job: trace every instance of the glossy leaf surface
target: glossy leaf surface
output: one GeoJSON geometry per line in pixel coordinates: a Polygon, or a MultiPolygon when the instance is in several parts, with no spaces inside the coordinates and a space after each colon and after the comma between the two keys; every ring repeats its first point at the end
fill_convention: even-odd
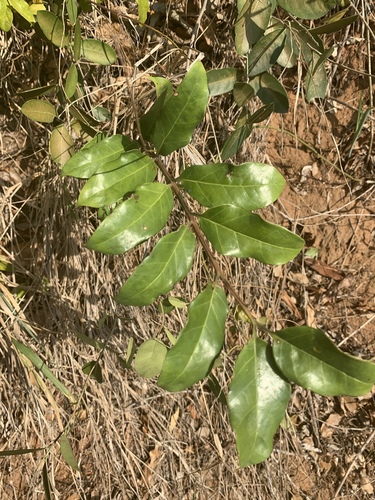
{"type": "Polygon", "coordinates": [[[179,180],[184,189],[203,206],[212,207],[223,205],[233,205],[248,210],[254,210],[262,208],[270,204],[278,198],[281,193],[285,183],[283,176],[272,166],[259,163],[247,163],[236,166],[226,163],[221,164],[195,165],[184,170],[179,180]]]}
{"type": "Polygon", "coordinates": [[[144,138],[154,144],[158,152],[163,155],[167,155],[176,150],[187,145],[190,141],[195,128],[203,118],[208,101],[209,94],[208,90],[206,72],[201,62],[195,62],[192,66],[184,79],[170,98],[166,100],[166,92],[162,93],[157,99],[149,112],[141,117],[140,122],[142,133],[144,138]]]}
{"type": "Polygon", "coordinates": [[[173,207],[173,195],[170,187],[166,185],[158,183],[148,183],[137,188],[133,196],[119,205],[100,225],[88,241],[87,246],[90,249],[107,254],[119,254],[124,253],[154,235],[163,228],[173,207]]]}
{"type": "Polygon", "coordinates": [[[371,390],[375,381],[375,364],[354,357],[339,350],[325,334],[320,330],[305,326],[284,329],[273,334],[274,339],[273,354],[276,362],[283,375],[292,381],[319,394],[326,396],[335,396],[339,395],[360,396],[365,394],[371,390]]]}
{"type": "Polygon", "coordinates": [[[156,166],[152,159],[138,150],[134,150],[124,153],[115,160],[111,162],[103,164],[91,177],[87,182],[81,191],[78,200],[78,206],[85,206],[96,207],[107,206],[121,199],[127,193],[132,192],[139,186],[151,182],[155,179],[157,172],[156,166]]]}
{"type": "Polygon", "coordinates": [[[86,59],[96,64],[105,65],[110,65],[116,61],[117,57],[115,50],[110,46],[104,42],[94,39],[82,39],[81,44],[81,55],[86,59]]]}
{"type": "Polygon", "coordinates": [[[172,392],[184,390],[205,377],[208,373],[215,359],[221,350],[224,338],[225,321],[228,309],[225,293],[221,288],[210,285],[190,304],[188,315],[188,322],[180,334],[175,345],[168,351],[158,383],[160,387],[172,392]]]}
{"type": "Polygon", "coordinates": [[[228,205],[209,209],[200,216],[200,227],[219,253],[236,257],[251,257],[261,262],[274,265],[283,264],[294,258],[302,249],[304,242],[300,237],[280,226],[275,225],[265,221],[259,216],[248,212],[240,208],[228,205]]]}
{"type": "Polygon", "coordinates": [[[297,17],[304,19],[316,19],[322,16],[337,5],[338,1],[336,0],[310,0],[306,1],[296,0],[277,0],[277,4],[283,8],[283,9],[297,17]]]}
{"type": "Polygon", "coordinates": [[[70,176],[84,179],[89,178],[100,168],[107,164],[116,160],[125,152],[135,149],[137,145],[130,139],[126,136],[120,135],[113,135],[101,141],[79,151],[64,165],[61,175],[66,176],[70,176]]]}
{"type": "Polygon", "coordinates": [[[134,368],[137,373],[143,377],[148,378],[152,378],[158,375],[161,371],[167,353],[167,349],[165,345],[153,339],[149,339],[140,346],[136,354],[134,361],[134,368]]]}
{"type": "Polygon", "coordinates": [[[187,226],[183,226],[177,231],[169,234],[163,237],[157,244],[151,254],[138,267],[122,287],[120,291],[115,298],[117,302],[128,305],[141,306],[151,304],[160,295],[168,293],[173,287],[178,282],[184,278],[190,269],[193,262],[195,246],[195,237],[187,226]]]}
{"type": "Polygon", "coordinates": [[[262,340],[257,338],[252,340],[244,347],[239,355],[235,365],[233,378],[229,388],[228,403],[229,414],[231,425],[236,435],[236,443],[239,456],[240,466],[243,467],[261,462],[269,456],[273,447],[273,437],[284,415],[291,393],[290,384],[281,377],[273,359],[271,346],[262,340]]]}

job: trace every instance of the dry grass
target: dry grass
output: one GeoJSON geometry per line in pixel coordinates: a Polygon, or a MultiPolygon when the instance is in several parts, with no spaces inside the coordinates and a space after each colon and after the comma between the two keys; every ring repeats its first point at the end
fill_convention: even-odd
{"type": "MultiPolygon", "coordinates": [[[[0,260],[9,263],[9,271],[0,273],[0,449],[44,448],[49,451],[1,458],[0,490],[2,499],[44,499],[42,472],[46,463],[54,498],[69,499],[248,499],[371,498],[366,481],[372,481],[374,403],[371,397],[360,401],[349,398],[321,398],[296,387],[286,421],[276,438],[274,452],[264,464],[239,470],[233,435],[225,409],[203,383],[179,394],[169,394],[122,366],[115,352],[125,357],[130,337],[137,345],[151,336],[165,340],[164,326],[176,334],[182,327],[186,310],[164,317],[156,308],[123,308],[112,300],[115,292],[153,244],[149,242],[123,257],[107,257],[89,251],[83,246],[97,222],[91,211],[75,208],[80,183],[59,177],[59,170],[48,159],[48,130],[23,119],[14,92],[58,78],[56,54],[48,48],[38,60],[38,42],[16,29],[1,39],[1,137],[0,260]],[[33,348],[79,401],[75,406],[49,383],[24,364],[10,342],[11,336],[33,348]],[[65,428],[82,471],[74,472],[62,458],[56,440],[65,428]],[[83,364],[99,358],[103,373],[102,385],[82,374],[83,364]],[[79,340],[77,333],[107,344],[110,349],[100,353],[79,340]],[[322,437],[323,422],[338,413],[342,419],[328,423],[322,437]]],[[[175,43],[163,42],[158,33],[139,34],[132,22],[120,16],[125,8],[117,6],[109,13],[104,10],[86,18],[87,35],[103,39],[117,48],[121,64],[93,74],[83,65],[89,93],[82,101],[82,106],[102,105],[114,112],[105,129],[110,133],[137,134],[133,113],[141,114],[153,98],[145,76],[153,72],[166,76],[183,75],[187,64],[176,44],[187,48],[192,35],[173,16],[157,19],[157,24],[175,43]]],[[[307,293],[305,285],[288,281],[291,273],[308,272],[298,259],[280,272],[251,261],[222,259],[221,263],[255,314],[267,316],[275,327],[308,319],[308,308],[299,302],[307,293]],[[301,318],[294,316],[292,304],[305,312],[301,318]]],[[[199,155],[209,162],[224,139],[222,130],[235,123],[232,103],[225,97],[211,103],[207,118],[197,133],[190,148],[170,156],[167,166],[174,172],[199,155]]],[[[207,68],[237,64],[228,21],[234,17],[233,5],[224,3],[216,9],[215,26],[211,15],[201,18],[205,33],[198,36],[197,47],[206,53],[207,68]]],[[[233,371],[233,354],[250,337],[247,327],[230,317],[222,365],[215,374],[222,385],[226,387],[233,371]]],[[[203,256],[198,250],[192,274],[173,291],[188,303],[198,294],[196,275],[203,284],[211,275],[203,256]]],[[[312,215],[301,212],[301,196],[287,198],[266,215],[292,227],[299,218],[312,215]]],[[[264,161],[277,147],[266,142],[266,131],[257,131],[238,159],[264,161]]],[[[360,23],[353,30],[374,46],[374,15],[369,2],[355,2],[368,24],[360,23]]],[[[346,347],[353,350],[362,342],[363,350],[371,356],[371,334],[361,340],[351,336],[346,347]]],[[[359,200],[371,211],[371,185],[366,185],[359,200]]],[[[367,77],[364,93],[368,106],[372,82],[367,77]]],[[[363,334],[366,320],[370,326],[371,304],[359,328],[363,334]]],[[[343,208],[336,213],[335,225],[346,218],[343,208]]],[[[353,305],[345,306],[347,314],[360,317],[353,305]]],[[[176,210],[170,223],[179,225],[181,214],[176,210]]],[[[135,2],[128,2],[126,13],[134,15],[135,2]]],[[[320,165],[323,175],[333,175],[328,165],[320,165]]],[[[293,187],[298,173],[295,169],[288,176],[293,187]]],[[[367,253],[361,264],[368,267],[372,256],[367,253]]],[[[338,67],[335,78],[343,77],[345,69],[338,67]]],[[[329,159],[335,151],[318,150],[329,159]]],[[[316,302],[315,315],[325,310],[316,302]]],[[[319,223],[330,223],[327,213],[319,223]]],[[[343,335],[338,341],[354,332],[354,327],[343,335]]],[[[371,59],[364,53],[364,66],[371,59]]],[[[317,110],[322,118],[327,111],[317,110]]],[[[360,224],[355,235],[364,230],[360,224]]],[[[185,3],[178,10],[183,14],[185,3]]]]}

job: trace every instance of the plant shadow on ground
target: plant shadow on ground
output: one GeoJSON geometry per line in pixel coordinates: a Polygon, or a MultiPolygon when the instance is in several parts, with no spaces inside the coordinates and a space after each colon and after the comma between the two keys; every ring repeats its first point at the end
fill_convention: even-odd
{"type": "MultiPolygon", "coordinates": [[[[14,124],[14,115],[21,125],[20,111],[6,100],[2,117],[1,212],[2,228],[1,257],[12,262],[13,272],[4,273],[0,283],[10,292],[19,291],[18,316],[27,323],[43,346],[44,357],[52,370],[76,395],[83,394],[71,431],[72,445],[82,471],[77,475],[70,470],[54,445],[48,461],[55,490],[65,499],[86,498],[234,498],[284,499],[371,498],[373,493],[374,421],[374,394],[361,398],[324,398],[296,388],[288,410],[288,418],[277,436],[273,455],[263,464],[240,471],[226,413],[204,383],[181,394],[169,395],[121,367],[114,353],[106,352],[101,360],[104,382],[100,385],[82,375],[81,366],[99,356],[75,337],[77,331],[108,342],[113,349],[125,355],[130,335],[138,342],[150,336],[150,331],[160,332],[163,320],[156,307],[135,311],[119,307],[113,303],[114,291],[137,264],[145,248],[134,251],[131,257],[110,259],[88,251],[82,246],[92,230],[91,225],[78,222],[72,204],[78,192],[74,184],[60,178],[57,170],[48,164],[44,139],[39,129],[33,132],[26,149],[24,129],[14,124]]],[[[309,247],[318,247],[318,264],[302,256],[287,266],[272,269],[245,260],[235,265],[223,257],[223,263],[233,274],[252,310],[271,319],[275,327],[304,323],[324,329],[346,351],[369,358],[374,356],[374,255],[373,240],[374,186],[371,180],[374,170],[374,154],[367,149],[372,129],[368,121],[348,158],[360,96],[368,107],[370,90],[367,79],[338,66],[331,88],[331,98],[324,104],[304,104],[303,99],[292,100],[289,115],[274,118],[269,126],[290,130],[314,148],[318,155],[294,138],[271,130],[250,138],[237,160],[271,161],[287,178],[288,186],[279,202],[266,212],[268,217],[298,230],[307,241],[309,247]]],[[[36,347],[8,309],[1,309],[3,336],[0,346],[3,362],[0,371],[1,450],[40,447],[52,443],[75,409],[51,386],[51,397],[43,392],[4,339],[8,334],[36,347]]],[[[4,498],[44,498],[42,479],[43,452],[0,459],[2,472],[0,487],[4,498]]],[[[203,42],[208,66],[234,62],[224,43],[208,30],[203,42]]],[[[359,71],[367,72],[366,41],[356,40],[347,46],[340,62],[359,71]]],[[[168,33],[179,44],[191,36],[174,20],[168,33]]],[[[127,37],[128,47],[124,61],[140,60],[145,46],[134,47],[127,37]]],[[[188,281],[174,292],[189,302],[194,295],[193,284],[188,281]]],[[[217,372],[218,381],[230,378],[233,368],[224,355],[223,366],[217,372]]],[[[168,328],[176,334],[181,328],[181,319],[177,313],[165,319],[168,328]]],[[[226,350],[234,347],[250,334],[244,327],[242,340],[228,336],[226,350]]],[[[212,118],[220,123],[229,109],[212,109],[212,118]]],[[[112,37],[108,22],[101,18],[100,30],[112,37]]],[[[225,7],[218,9],[218,18],[230,15],[225,7]]],[[[197,139],[195,146],[202,153],[208,148],[197,139]]],[[[194,272],[206,273],[201,259],[194,272]]],[[[350,35],[359,38],[359,26],[354,26],[350,35]]],[[[222,40],[229,36],[220,23],[222,40]]],[[[130,116],[125,115],[121,123],[125,128],[130,116]]],[[[374,30],[374,17],[368,20],[374,30]]],[[[105,92],[98,100],[106,102],[105,92]]]]}

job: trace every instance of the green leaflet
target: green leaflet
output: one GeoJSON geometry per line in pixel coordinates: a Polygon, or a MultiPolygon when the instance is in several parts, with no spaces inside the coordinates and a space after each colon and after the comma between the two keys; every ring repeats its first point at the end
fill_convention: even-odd
{"type": "Polygon", "coordinates": [[[209,209],[200,216],[200,227],[219,253],[236,257],[252,257],[263,263],[275,265],[286,263],[297,255],[304,245],[304,241],[300,237],[280,226],[264,221],[260,216],[248,212],[240,208],[226,205],[209,209]]]}
{"type": "Polygon", "coordinates": [[[236,443],[239,456],[240,466],[243,467],[261,462],[269,456],[273,447],[273,437],[284,415],[291,392],[290,385],[279,375],[278,370],[272,357],[272,349],[270,345],[259,338],[254,338],[242,350],[237,359],[228,397],[228,406],[230,421],[236,436],[236,443]]]}
{"type": "Polygon", "coordinates": [[[296,0],[277,0],[277,4],[283,8],[283,9],[297,17],[304,19],[316,19],[321,17],[338,4],[338,0],[310,0],[306,1],[296,0]]]}
{"type": "Polygon", "coordinates": [[[151,158],[137,150],[133,150],[124,153],[115,160],[111,162],[103,164],[93,175],[87,182],[81,191],[78,201],[78,206],[85,206],[96,207],[107,206],[121,199],[126,193],[133,192],[136,187],[154,180],[157,173],[157,167],[151,158]]]}
{"type": "Polygon", "coordinates": [[[165,294],[171,290],[175,284],[184,278],[190,269],[193,261],[195,246],[195,237],[187,226],[182,226],[179,230],[163,237],[157,244],[149,257],[146,258],[138,267],[122,287],[120,291],[115,298],[116,301],[123,304],[137,306],[142,306],[150,304],[161,294],[165,294]]]}
{"type": "Polygon", "coordinates": [[[150,111],[141,117],[140,122],[142,134],[145,139],[153,143],[159,153],[163,155],[167,155],[176,150],[187,145],[189,143],[195,128],[203,118],[208,101],[209,94],[208,90],[206,73],[201,62],[195,62],[192,66],[184,79],[177,88],[175,93],[169,99],[167,91],[162,92],[155,102],[150,111]]]}
{"type": "Polygon", "coordinates": [[[69,441],[68,438],[65,433],[63,433],[60,438],[59,442],[60,446],[60,450],[63,457],[69,466],[78,471],[79,467],[77,461],[75,457],[69,441]]]}
{"type": "Polygon", "coordinates": [[[285,28],[281,27],[272,31],[261,38],[248,54],[248,76],[252,77],[265,72],[274,65],[282,52],[284,47],[286,37],[285,32],[285,28]]]}
{"type": "Polygon", "coordinates": [[[104,42],[94,39],[81,39],[81,55],[88,60],[96,64],[105,65],[110,65],[116,61],[117,57],[115,50],[110,46],[104,42]]]}
{"type": "Polygon", "coordinates": [[[272,103],[274,106],[274,111],[278,113],[284,113],[288,112],[289,106],[289,101],[288,96],[284,88],[278,80],[272,75],[266,72],[257,76],[250,81],[251,86],[253,87],[256,94],[262,101],[265,105],[272,103]]]}
{"type": "Polygon", "coordinates": [[[149,183],[138,187],[132,197],[119,205],[100,225],[88,241],[87,246],[90,249],[107,254],[119,254],[124,253],[154,235],[163,228],[173,207],[173,195],[170,187],[166,185],[158,183],[149,183]]]}
{"type": "Polygon", "coordinates": [[[375,381],[375,364],[354,357],[339,350],[324,333],[320,330],[305,326],[284,329],[272,334],[275,340],[273,348],[273,354],[276,362],[283,375],[298,384],[319,394],[326,396],[346,395],[353,396],[361,396],[370,391],[375,381]]]}
{"type": "Polygon", "coordinates": [[[160,387],[172,392],[184,390],[205,377],[208,373],[215,359],[221,350],[224,338],[225,321],[228,309],[225,293],[222,289],[216,286],[209,285],[190,305],[187,324],[181,332],[176,343],[169,351],[166,357],[158,383],[160,387]]]}
{"type": "Polygon", "coordinates": [[[180,183],[189,194],[205,207],[212,207],[226,205],[232,205],[248,210],[254,210],[262,208],[270,204],[278,198],[281,193],[285,183],[283,176],[272,166],[260,163],[246,163],[235,167],[228,163],[221,164],[195,165],[185,170],[179,178],[180,183]]]}
{"type": "Polygon", "coordinates": [[[214,69],[207,72],[207,79],[209,92],[210,96],[215,96],[223,94],[232,91],[236,82],[239,77],[239,71],[235,68],[222,68],[220,69],[214,69]]]}
{"type": "Polygon", "coordinates": [[[47,100],[32,99],[25,102],[22,107],[21,110],[24,115],[31,119],[41,123],[52,123],[57,116],[57,112],[55,107],[47,100]]]}
{"type": "MultiPolygon", "coordinates": [[[[40,27],[47,39],[55,45],[59,47],[64,47],[68,45],[69,39],[64,30],[64,26],[61,20],[54,13],[44,10],[39,10],[37,13],[37,21],[40,27]]],[[[34,18],[35,17],[31,16],[32,20],[31,22],[34,22],[34,18]]]]}
{"type": "Polygon", "coordinates": [[[167,353],[167,349],[165,345],[158,341],[153,339],[150,339],[142,343],[137,352],[134,361],[134,368],[137,373],[143,377],[148,378],[152,378],[160,374],[167,353]]]}
{"type": "Polygon", "coordinates": [[[239,14],[235,26],[235,43],[237,52],[242,55],[247,53],[252,45],[256,43],[261,38],[269,23],[270,17],[275,8],[276,4],[275,0],[270,1],[260,0],[248,0],[244,2],[241,0],[237,0],[239,14]]]}
{"type": "Polygon", "coordinates": [[[98,143],[94,143],[90,146],[82,149],[73,156],[64,166],[61,173],[62,176],[70,176],[84,179],[89,178],[100,168],[113,161],[119,158],[122,153],[135,149],[137,147],[136,143],[126,136],[120,135],[114,135],[102,140],[98,143]]]}

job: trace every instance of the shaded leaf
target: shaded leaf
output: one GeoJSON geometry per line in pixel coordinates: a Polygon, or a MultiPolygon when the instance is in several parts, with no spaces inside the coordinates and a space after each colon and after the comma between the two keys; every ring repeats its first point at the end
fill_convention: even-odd
{"type": "Polygon", "coordinates": [[[27,100],[31,99],[45,95],[52,94],[54,90],[58,89],[57,88],[57,85],[48,85],[46,86],[34,88],[16,93],[16,95],[20,96],[26,99],[27,100]]]}
{"type": "Polygon", "coordinates": [[[139,186],[146,183],[151,182],[155,179],[157,172],[156,166],[152,159],[138,150],[133,150],[121,154],[116,160],[110,162],[106,162],[100,166],[87,182],[81,191],[78,199],[77,206],[85,206],[96,207],[107,206],[118,201],[127,193],[132,192],[139,186]]]}
{"type": "Polygon", "coordinates": [[[236,443],[241,467],[259,463],[266,459],[272,452],[274,435],[284,415],[291,392],[290,384],[281,377],[273,359],[271,345],[256,337],[248,343],[242,350],[237,359],[228,397],[228,408],[231,425],[236,435],[236,443]]]}
{"type": "Polygon", "coordinates": [[[77,19],[78,9],[77,1],[75,0],[67,0],[67,4],[66,2],[67,7],[68,15],[71,25],[73,25],[75,24],[77,19]]]}
{"type": "Polygon", "coordinates": [[[278,5],[282,7],[283,9],[297,17],[304,19],[316,19],[322,16],[337,5],[338,1],[336,0],[310,0],[306,1],[296,0],[277,0],[278,5]]]}
{"type": "Polygon", "coordinates": [[[219,69],[214,69],[207,72],[207,80],[208,88],[210,96],[215,96],[223,94],[232,91],[237,80],[239,71],[235,68],[223,68],[219,69]]]}
{"type": "Polygon", "coordinates": [[[248,212],[240,208],[228,205],[209,209],[200,216],[200,227],[219,253],[236,257],[252,257],[263,263],[275,265],[286,263],[297,255],[304,245],[304,241],[300,237],[280,226],[264,221],[260,216],[248,212]]]}
{"type": "MultiPolygon", "coordinates": [[[[335,33],[344,28],[348,26],[356,21],[359,15],[353,15],[342,19],[341,18],[337,19],[336,16],[332,16],[333,20],[328,19],[323,25],[309,30],[310,33],[315,35],[322,34],[326,34],[335,33]]],[[[342,14],[341,10],[338,14],[342,14]]]]}
{"type": "Polygon", "coordinates": [[[159,386],[169,391],[174,392],[184,390],[205,377],[209,372],[214,361],[221,350],[224,338],[225,321],[228,309],[225,293],[222,289],[216,286],[209,285],[191,304],[188,311],[188,322],[180,334],[175,345],[168,352],[158,382],[159,386]]]}
{"type": "Polygon", "coordinates": [[[73,44],[74,59],[76,62],[80,59],[82,50],[82,43],[81,30],[79,20],[77,21],[75,25],[74,30],[74,46],[73,44]]]}
{"type": "Polygon", "coordinates": [[[226,163],[221,164],[195,165],[184,170],[178,180],[186,191],[201,204],[207,207],[211,207],[223,205],[233,205],[248,210],[254,210],[262,208],[270,204],[278,198],[281,193],[285,183],[283,176],[272,166],[260,163],[247,163],[236,166],[226,163]]]}
{"type": "Polygon", "coordinates": [[[294,32],[287,26],[286,26],[276,19],[272,19],[272,25],[267,29],[266,34],[270,33],[270,32],[284,28],[285,30],[283,43],[283,47],[281,52],[276,62],[280,65],[287,68],[291,68],[296,64],[297,58],[299,54],[299,50],[294,38],[295,38],[294,32]]]}
{"type": "Polygon", "coordinates": [[[165,345],[153,339],[149,339],[140,346],[135,356],[134,363],[134,370],[140,375],[145,378],[152,378],[157,376],[161,372],[164,361],[167,354],[167,349],[165,345]]]}
{"type": "Polygon", "coordinates": [[[195,128],[203,118],[209,97],[207,83],[206,73],[201,62],[195,62],[192,66],[172,97],[166,99],[166,92],[163,92],[153,105],[149,112],[141,117],[140,122],[143,137],[147,140],[153,143],[159,153],[163,155],[167,155],[176,150],[187,145],[190,141],[195,128]]]}
{"type": "Polygon", "coordinates": [[[70,444],[68,438],[64,432],[61,436],[59,441],[60,449],[62,456],[68,465],[74,469],[78,471],[79,467],[70,444]]]}
{"type": "Polygon", "coordinates": [[[50,483],[48,475],[48,456],[47,454],[45,462],[43,466],[42,473],[43,487],[46,500],[52,500],[51,490],[50,483]]]}
{"type": "Polygon", "coordinates": [[[258,42],[251,50],[248,55],[248,76],[252,77],[265,72],[266,71],[275,64],[281,53],[284,47],[285,40],[286,36],[284,27],[275,29],[261,38],[258,42]]]}
{"type": "Polygon", "coordinates": [[[148,183],[137,188],[134,195],[129,199],[120,204],[100,225],[88,241],[87,246],[90,249],[107,254],[119,254],[124,253],[154,235],[163,228],[173,207],[173,195],[170,187],[166,185],[158,183],[148,183]]]}
{"type": "Polygon", "coordinates": [[[94,39],[81,39],[81,55],[86,59],[96,64],[104,65],[108,65],[112,64],[116,61],[117,57],[115,50],[110,46],[104,42],[94,39]]]}
{"type": "Polygon", "coordinates": [[[101,367],[98,361],[99,360],[93,360],[83,365],[82,370],[83,373],[96,381],[101,384],[103,381],[103,379],[101,367]]]}
{"type": "Polygon", "coordinates": [[[69,176],[81,178],[89,178],[100,168],[107,164],[116,160],[124,153],[135,149],[137,145],[131,139],[126,136],[120,135],[114,135],[102,140],[98,143],[95,142],[77,152],[65,165],[61,173],[62,176],[69,176]]]}
{"type": "Polygon", "coordinates": [[[121,304],[141,306],[151,304],[160,295],[168,293],[176,283],[183,279],[191,268],[193,262],[195,246],[195,237],[187,226],[182,226],[179,230],[163,237],[157,244],[151,254],[138,267],[122,287],[120,291],[114,299],[121,304]]]}
{"type": "Polygon", "coordinates": [[[242,55],[247,53],[252,45],[256,43],[263,35],[269,23],[270,17],[274,10],[277,2],[274,0],[269,1],[259,0],[248,0],[244,2],[238,0],[238,10],[239,14],[235,26],[235,44],[237,52],[242,55]]]}
{"type": "Polygon", "coordinates": [[[261,99],[263,103],[267,105],[272,103],[274,106],[274,111],[278,113],[284,113],[288,112],[289,106],[289,101],[288,96],[284,88],[278,80],[272,75],[268,73],[263,73],[252,79],[250,83],[254,89],[257,96],[261,99]]]}
{"type": "Polygon", "coordinates": [[[237,105],[241,107],[247,104],[254,95],[254,91],[253,87],[249,84],[247,83],[239,82],[234,84],[233,91],[233,96],[235,101],[237,105]]]}
{"type": "Polygon", "coordinates": [[[354,357],[339,350],[325,334],[320,330],[305,326],[284,329],[272,334],[275,340],[273,348],[273,355],[278,366],[284,376],[303,387],[325,396],[335,396],[339,395],[358,396],[364,395],[371,390],[375,381],[375,364],[354,357]]]}
{"type": "Polygon", "coordinates": [[[306,91],[306,98],[308,102],[315,98],[324,98],[326,94],[327,86],[327,74],[324,63],[324,57],[321,61],[321,56],[316,55],[318,54],[312,53],[312,58],[307,71],[305,83],[306,91]]]}
{"type": "Polygon", "coordinates": [[[270,103],[260,108],[251,115],[248,118],[248,122],[251,123],[258,123],[267,119],[272,113],[274,109],[274,103],[270,103]]]}
{"type": "Polygon", "coordinates": [[[228,137],[224,143],[221,152],[221,160],[225,161],[232,156],[234,156],[240,149],[245,140],[251,135],[252,127],[246,124],[238,128],[232,133],[228,137]]]}
{"type": "Polygon", "coordinates": [[[69,39],[67,35],[65,35],[64,27],[62,22],[56,15],[49,11],[43,10],[39,10],[37,13],[37,21],[43,33],[47,39],[55,45],[59,47],[64,47],[68,45],[69,39]]]}
{"type": "Polygon", "coordinates": [[[52,123],[55,118],[57,114],[55,107],[49,102],[44,100],[31,99],[23,104],[21,110],[24,115],[31,119],[41,123],[52,123]]]}
{"type": "Polygon", "coordinates": [[[53,129],[51,136],[49,147],[51,156],[54,161],[62,166],[69,160],[72,155],[73,151],[74,140],[69,133],[65,125],[61,125],[53,129]]]}
{"type": "Polygon", "coordinates": [[[43,451],[46,449],[44,448],[34,448],[30,449],[25,449],[5,450],[1,450],[0,453],[0,457],[6,456],[21,455],[25,454],[34,453],[38,451],[43,451]]]}

